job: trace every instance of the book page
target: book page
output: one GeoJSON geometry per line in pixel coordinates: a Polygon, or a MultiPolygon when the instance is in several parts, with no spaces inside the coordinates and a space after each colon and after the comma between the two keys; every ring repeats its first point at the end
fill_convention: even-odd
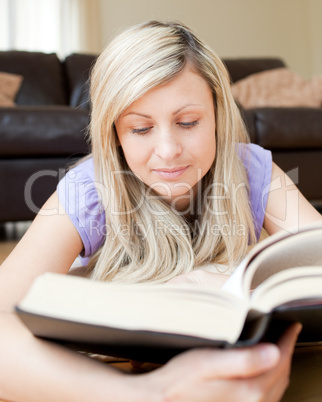
{"type": "Polygon", "coordinates": [[[244,291],[249,293],[251,289],[253,289],[257,287],[271,276],[281,271],[296,267],[313,266],[322,266],[322,228],[321,226],[314,229],[301,232],[287,237],[269,246],[259,253],[250,263],[245,272],[243,282],[244,291]]]}
{"type": "Polygon", "coordinates": [[[316,265],[322,265],[322,250],[321,246],[322,242],[322,227],[321,223],[314,223],[300,229],[299,233],[283,232],[279,232],[263,240],[252,248],[227,281],[223,287],[224,290],[245,300],[249,298],[251,290],[271,276],[282,270],[295,266],[316,265]],[[306,233],[311,233],[308,235],[303,235],[306,233]]]}
{"type": "Polygon", "coordinates": [[[225,283],[222,288],[224,290],[231,294],[236,296],[243,300],[247,300],[248,298],[248,293],[245,294],[245,292],[243,286],[243,282],[245,273],[248,263],[248,257],[246,257],[239,265],[231,275],[227,281],[225,283]]]}
{"type": "Polygon", "coordinates": [[[254,308],[263,312],[268,312],[279,306],[292,303],[292,307],[298,306],[302,306],[312,300],[319,300],[322,304],[322,266],[304,266],[306,267],[293,268],[281,271],[270,277],[253,291],[251,298],[251,303],[254,308]]]}
{"type": "Polygon", "coordinates": [[[258,257],[264,250],[269,249],[274,245],[284,239],[292,235],[293,233],[279,232],[262,240],[251,249],[240,264],[232,271],[234,271],[223,287],[224,290],[241,298],[245,300],[249,299],[249,289],[244,284],[244,277],[246,276],[246,272],[250,266],[254,267],[250,274],[253,275],[256,266],[256,262],[258,257]]]}
{"type": "Polygon", "coordinates": [[[37,278],[27,295],[18,306],[20,310],[26,313],[92,325],[120,328],[129,331],[150,331],[184,335],[215,340],[223,340],[233,343],[238,339],[243,326],[247,308],[240,300],[222,290],[193,285],[121,285],[56,274],[47,273],[37,278]]]}

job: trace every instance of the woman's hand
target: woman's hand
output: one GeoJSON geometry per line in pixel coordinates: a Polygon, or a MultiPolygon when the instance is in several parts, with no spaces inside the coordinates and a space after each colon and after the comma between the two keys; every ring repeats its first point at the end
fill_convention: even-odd
{"type": "Polygon", "coordinates": [[[149,401],[168,401],[185,402],[246,401],[276,402],[280,400],[288,386],[293,349],[299,332],[302,327],[298,324],[293,324],[285,333],[277,345],[269,344],[260,344],[249,348],[229,350],[198,349],[186,352],[174,358],[161,368],[147,374],[136,377],[135,381],[140,381],[150,396],[149,401]]]}

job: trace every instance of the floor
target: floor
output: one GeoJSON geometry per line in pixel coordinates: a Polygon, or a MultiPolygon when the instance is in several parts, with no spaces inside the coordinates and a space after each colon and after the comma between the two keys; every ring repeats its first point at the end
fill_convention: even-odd
{"type": "Polygon", "coordinates": [[[10,253],[24,234],[30,225],[31,222],[27,221],[28,222],[18,222],[14,223],[10,222],[5,224],[0,225],[0,265],[10,253]]]}

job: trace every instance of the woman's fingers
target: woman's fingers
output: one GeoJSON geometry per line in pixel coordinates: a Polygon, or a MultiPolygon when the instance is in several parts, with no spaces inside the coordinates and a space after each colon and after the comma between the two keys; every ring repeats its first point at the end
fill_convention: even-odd
{"type": "Polygon", "coordinates": [[[263,401],[272,402],[279,401],[288,387],[291,369],[292,356],[294,348],[298,335],[301,330],[302,326],[297,323],[289,327],[282,336],[277,345],[279,347],[280,355],[280,361],[276,367],[259,377],[252,379],[251,383],[249,384],[251,388],[261,396],[264,395],[261,399],[263,401]]]}
{"type": "Polygon", "coordinates": [[[192,401],[204,402],[227,401],[234,401],[238,400],[275,402],[279,401],[286,389],[288,384],[293,349],[301,326],[296,323],[286,331],[277,345],[269,344],[261,344],[247,348],[226,350],[204,349],[196,349],[178,355],[164,366],[141,378],[145,387],[152,387],[154,395],[160,395],[165,399],[187,402],[192,401]]]}
{"type": "Polygon", "coordinates": [[[280,353],[278,347],[272,344],[260,344],[250,348],[246,348],[226,350],[205,349],[201,350],[198,349],[190,351],[178,356],[171,361],[170,364],[187,367],[187,371],[194,367],[194,369],[199,371],[200,375],[206,378],[243,378],[256,376],[273,368],[278,364],[280,357],[280,353]]]}
{"type": "Polygon", "coordinates": [[[282,356],[282,357],[286,357],[291,358],[293,353],[296,341],[298,336],[302,329],[302,325],[300,323],[296,323],[292,325],[284,332],[278,343],[282,356]]]}
{"type": "Polygon", "coordinates": [[[247,400],[256,400],[252,395],[258,396],[261,390],[254,386],[252,381],[273,368],[278,364],[280,357],[279,350],[275,345],[263,344],[250,348],[229,350],[197,349],[184,353],[174,358],[164,366],[139,380],[144,380],[144,386],[150,386],[154,395],[161,395],[160,400],[175,400],[179,402],[188,402],[192,401],[205,402],[247,400]]]}

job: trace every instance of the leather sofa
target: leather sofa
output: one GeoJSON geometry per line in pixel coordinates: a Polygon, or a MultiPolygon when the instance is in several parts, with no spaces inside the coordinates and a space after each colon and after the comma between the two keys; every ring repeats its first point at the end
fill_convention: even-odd
{"type": "MultiPolygon", "coordinates": [[[[24,79],[15,101],[17,107],[0,107],[0,222],[31,220],[48,197],[55,189],[58,181],[65,172],[66,167],[90,151],[86,130],[89,121],[88,78],[90,70],[96,59],[96,55],[72,54],[62,61],[54,54],[46,54],[37,52],[8,51],[0,53],[0,71],[23,75],[24,79]]],[[[298,168],[298,186],[309,200],[318,204],[322,199],[322,180],[320,174],[322,170],[322,109],[296,108],[260,108],[243,111],[244,116],[252,141],[272,150],[274,160],[286,171],[298,168]]],[[[225,61],[233,82],[257,72],[284,66],[283,60],[275,59],[229,59],[225,61]]]]}
{"type": "MultiPolygon", "coordinates": [[[[242,111],[252,142],[256,143],[267,149],[271,150],[274,162],[287,172],[305,196],[322,213],[322,108],[300,107],[261,107],[242,111]]],[[[274,68],[287,67],[282,60],[273,58],[265,59],[244,59],[224,60],[231,77],[233,83],[252,74],[274,68]]]]}
{"type": "Polygon", "coordinates": [[[89,145],[86,139],[86,130],[89,120],[89,108],[87,84],[89,70],[96,57],[91,55],[70,55],[62,63],[55,54],[46,54],[37,52],[8,51],[0,53],[0,71],[16,74],[23,76],[22,84],[15,100],[16,107],[0,107],[0,222],[31,220],[45,201],[54,190],[60,177],[64,174],[66,166],[89,152],[89,145]]]}

